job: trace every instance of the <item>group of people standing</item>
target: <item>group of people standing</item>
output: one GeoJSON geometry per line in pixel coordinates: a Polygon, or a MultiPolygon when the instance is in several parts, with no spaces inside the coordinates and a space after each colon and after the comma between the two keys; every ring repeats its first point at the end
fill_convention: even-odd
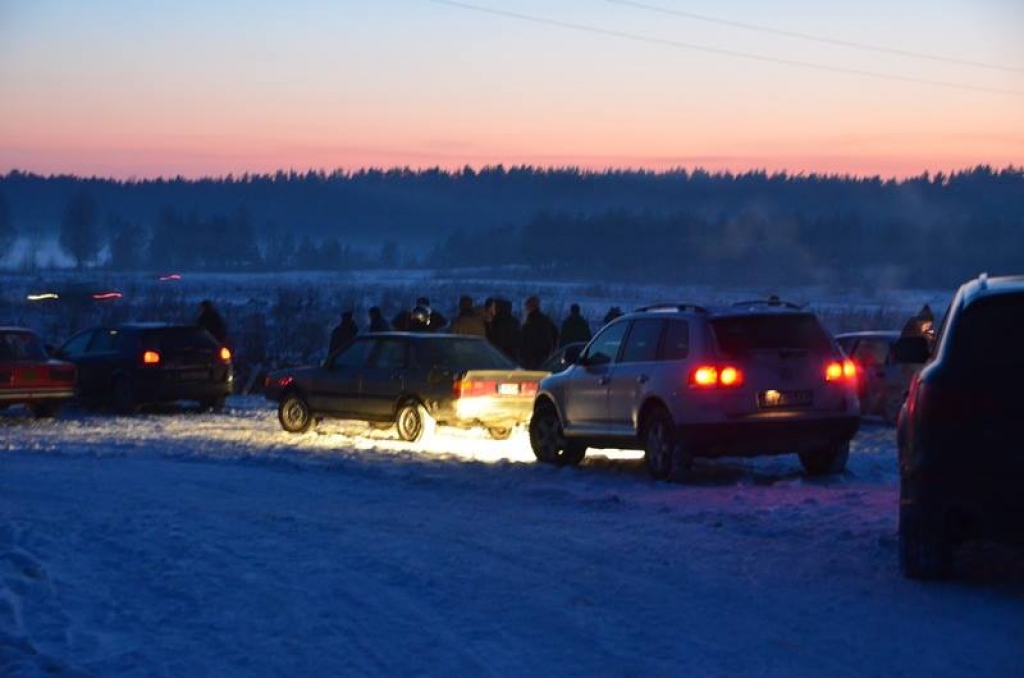
{"type": "MultiPolygon", "coordinates": [[[[588,341],[591,337],[590,323],[582,316],[579,304],[572,304],[570,312],[559,328],[549,316],[542,312],[540,300],[537,296],[531,296],[524,301],[522,322],[514,315],[512,302],[503,298],[487,298],[482,306],[477,306],[471,296],[465,295],[459,298],[457,315],[450,321],[431,307],[429,298],[419,297],[414,308],[399,313],[389,322],[384,319],[378,306],[369,310],[369,331],[410,331],[445,332],[484,338],[513,361],[527,369],[537,369],[557,347],[571,343],[588,341]]],[[[332,331],[329,350],[332,354],[357,336],[359,329],[350,311],[342,313],[341,322],[332,331]]]]}

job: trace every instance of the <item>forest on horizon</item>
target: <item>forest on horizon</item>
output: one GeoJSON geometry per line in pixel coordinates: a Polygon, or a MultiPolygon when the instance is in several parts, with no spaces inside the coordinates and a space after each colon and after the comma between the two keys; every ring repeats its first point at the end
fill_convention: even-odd
{"type": "Polygon", "coordinates": [[[11,257],[16,241],[54,239],[79,268],[244,271],[518,265],[552,278],[593,278],[663,282],[863,283],[865,276],[882,278],[889,285],[948,285],[984,270],[994,274],[1024,272],[1024,169],[980,167],[958,172],[885,180],[878,177],[677,171],[548,169],[498,166],[475,170],[407,169],[231,175],[222,178],[125,180],[42,175],[13,171],[0,177],[0,258],[8,269],[28,270],[41,265],[27,254],[15,262],[11,257]]]}

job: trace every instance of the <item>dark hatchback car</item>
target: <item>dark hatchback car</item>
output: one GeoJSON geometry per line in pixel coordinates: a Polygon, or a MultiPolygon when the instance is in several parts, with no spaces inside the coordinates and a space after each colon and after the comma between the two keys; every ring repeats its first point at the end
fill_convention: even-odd
{"type": "MultiPolygon", "coordinates": [[[[936,578],[950,573],[955,546],[972,539],[1024,543],[1024,449],[1020,421],[1024,406],[1024,305],[1024,277],[988,278],[984,275],[961,286],[953,300],[938,336],[934,354],[913,382],[897,428],[901,483],[899,525],[901,566],[905,575],[915,578],[936,578]]],[[[897,349],[908,358],[922,359],[928,356],[926,339],[902,340],[897,349]]]]}
{"type": "Polygon", "coordinates": [[[203,409],[221,410],[233,387],[233,370],[230,349],[219,344],[204,328],[153,323],[139,323],[87,330],[74,335],[55,354],[62,359],[74,363],[78,370],[77,396],[84,405],[110,405],[118,413],[131,414],[142,406],[187,400],[198,402],[203,409]]]}
{"type": "Polygon", "coordinates": [[[538,383],[548,373],[523,370],[481,338],[455,335],[419,333],[373,333],[362,335],[318,366],[281,370],[266,376],[266,399],[279,403],[279,420],[283,429],[295,433],[307,431],[320,416],[397,425],[398,436],[407,441],[419,441],[434,423],[464,428],[485,427],[494,439],[507,439],[515,425],[528,423],[538,383]]]}

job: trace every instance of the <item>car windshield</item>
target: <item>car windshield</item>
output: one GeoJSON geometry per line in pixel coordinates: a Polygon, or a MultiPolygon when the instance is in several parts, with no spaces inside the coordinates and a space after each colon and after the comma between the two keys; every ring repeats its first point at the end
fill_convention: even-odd
{"type": "Polygon", "coordinates": [[[1024,367],[1024,353],[1020,348],[1024,343],[1024,295],[1008,295],[1004,294],[977,301],[966,309],[958,324],[954,341],[954,349],[957,359],[970,366],[1024,367]]]}
{"type": "Polygon", "coordinates": [[[418,349],[422,361],[429,365],[445,367],[460,370],[515,369],[517,365],[485,341],[474,339],[454,339],[437,339],[422,341],[418,349]]]}
{"type": "Polygon", "coordinates": [[[46,360],[47,356],[46,351],[41,341],[33,334],[26,332],[5,332],[0,334],[0,360],[46,360]]]}
{"type": "Polygon", "coordinates": [[[825,353],[832,351],[832,342],[813,314],[768,314],[724,317],[712,320],[711,324],[720,352],[730,356],[742,356],[752,352],[791,350],[825,353]]]}

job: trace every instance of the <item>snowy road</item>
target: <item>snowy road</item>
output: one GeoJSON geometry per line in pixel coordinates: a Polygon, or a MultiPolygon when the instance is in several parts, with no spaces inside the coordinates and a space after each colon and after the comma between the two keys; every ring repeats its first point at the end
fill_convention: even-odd
{"type": "Polygon", "coordinates": [[[896,572],[896,475],[892,429],[868,424],[855,441],[850,473],[838,480],[807,481],[794,458],[706,463],[688,485],[652,484],[634,455],[596,456],[578,470],[534,465],[523,433],[504,443],[465,433],[441,434],[425,451],[361,427],[334,427],[323,433],[291,437],[279,431],[272,411],[258,399],[237,399],[227,415],[155,414],[130,419],[72,413],[53,423],[18,416],[0,417],[0,676],[453,676],[1024,676],[1024,576],[1019,553],[997,553],[996,565],[965,562],[960,582],[928,585],[905,581],[896,572]]]}

